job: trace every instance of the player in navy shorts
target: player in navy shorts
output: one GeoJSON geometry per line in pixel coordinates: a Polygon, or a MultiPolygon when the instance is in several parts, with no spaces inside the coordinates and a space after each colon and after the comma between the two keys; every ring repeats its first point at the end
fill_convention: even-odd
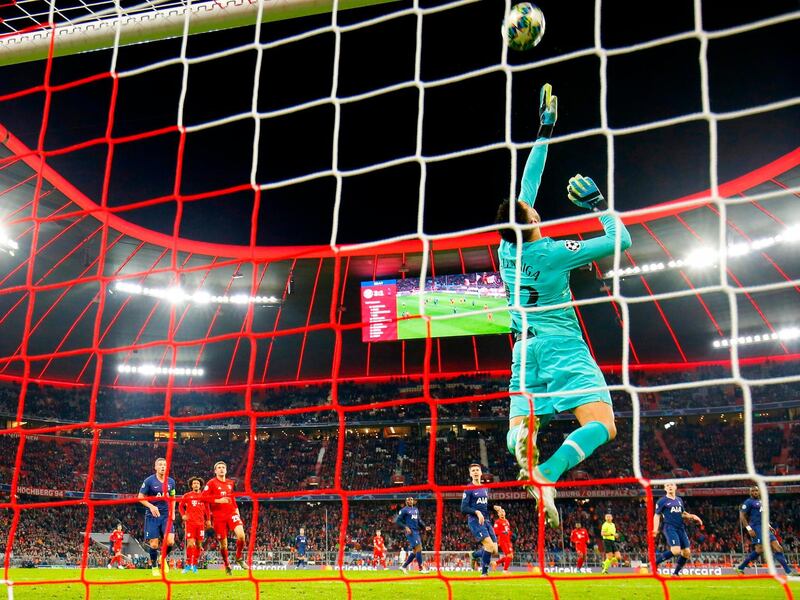
{"type": "Polygon", "coordinates": [[[403,528],[409,545],[409,551],[408,556],[401,568],[402,573],[408,573],[408,567],[415,558],[418,562],[420,573],[426,573],[430,572],[424,566],[423,561],[420,528],[430,531],[430,528],[423,521],[415,504],[414,498],[408,497],[405,502],[405,506],[400,510],[395,520],[396,524],[403,528]]]}
{"type": "MultiPolygon", "coordinates": [[[[165,478],[167,464],[165,458],[157,458],[154,465],[155,473],[145,479],[140,488],[138,496],[140,503],[147,508],[144,524],[144,539],[148,542],[152,571],[154,576],[161,575],[158,568],[161,557],[159,555],[159,543],[163,538],[165,546],[165,556],[169,554],[174,544],[174,533],[172,524],[175,514],[174,499],[176,491],[174,478],[165,478]],[[162,498],[153,502],[146,500],[152,497],[162,498]],[[167,503],[167,498],[170,498],[171,508],[171,516],[167,503]]],[[[169,570],[167,560],[163,560],[163,569],[166,574],[169,570]]]]}
{"type": "Polygon", "coordinates": [[[482,468],[480,464],[474,463],[468,467],[472,485],[465,490],[462,496],[461,512],[467,515],[467,523],[475,539],[480,542],[483,548],[481,559],[481,577],[487,577],[492,555],[498,553],[497,538],[490,517],[488,501],[488,489],[482,486],[482,468]]]}
{"type": "MultiPolygon", "coordinates": [[[[760,500],[760,489],[754,485],[750,490],[750,497],[741,505],[739,515],[740,522],[745,528],[752,541],[753,547],[752,551],[735,569],[738,574],[744,574],[744,569],[763,552],[762,504],[760,500]]],[[[775,561],[779,563],[787,575],[797,575],[789,565],[782,547],[772,527],[768,522],[769,532],[769,541],[775,561]]]]}
{"type": "Polygon", "coordinates": [[[657,556],[656,566],[677,556],[676,565],[672,576],[679,576],[681,570],[691,555],[690,544],[684,519],[689,519],[695,521],[702,527],[704,522],[696,515],[686,512],[681,498],[676,496],[677,487],[675,483],[667,483],[664,487],[667,494],[657,501],[653,521],[653,536],[657,538],[659,532],[661,520],[663,517],[663,533],[669,548],[657,556]]]}

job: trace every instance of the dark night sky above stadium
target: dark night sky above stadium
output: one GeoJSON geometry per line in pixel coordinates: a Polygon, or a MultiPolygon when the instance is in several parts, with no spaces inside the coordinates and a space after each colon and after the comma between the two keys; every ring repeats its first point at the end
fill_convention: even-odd
{"type": "MultiPolygon", "coordinates": [[[[708,188],[709,126],[701,120],[614,138],[617,207],[626,211],[676,198],[708,188]]],[[[608,58],[608,115],[611,128],[634,126],[702,110],[698,40],[692,39],[608,58]]],[[[708,42],[711,111],[733,111],[800,96],[795,60],[800,51],[797,20],[708,42]]],[[[502,149],[428,165],[424,232],[436,234],[485,225],[492,221],[497,203],[509,192],[510,152],[502,149]]],[[[426,90],[422,153],[431,156],[503,141],[506,75],[495,72],[426,90]]],[[[412,163],[344,179],[338,242],[360,242],[416,232],[420,167],[412,163]]],[[[512,140],[519,143],[532,142],[537,126],[536,93],[543,82],[551,82],[559,99],[558,136],[600,126],[600,58],[588,55],[513,74],[512,140]]],[[[501,55],[500,25],[505,2],[487,0],[424,17],[421,78],[426,82],[497,64],[501,55]]],[[[418,93],[413,87],[342,106],[339,166],[346,171],[415,153],[418,93]]],[[[343,98],[414,78],[416,16],[407,16],[343,34],[338,95],[343,98]]],[[[334,106],[323,104],[303,111],[262,120],[257,177],[259,183],[273,182],[331,168],[334,106]]],[[[264,51],[257,110],[270,111],[327,97],[332,84],[334,35],[327,33],[264,51]]],[[[336,178],[325,177],[265,192],[259,213],[257,243],[267,245],[328,243],[336,178]]],[[[249,182],[254,121],[248,119],[187,135],[181,194],[198,194],[249,182]]],[[[800,107],[796,106],[718,123],[719,181],[725,182],[795,149],[800,139],[800,107]]],[[[173,193],[179,137],[175,132],[116,145],[108,204],[118,206],[173,193]]],[[[238,114],[250,109],[255,50],[190,66],[184,120],[191,125],[238,114]]],[[[120,80],[112,136],[133,136],[176,124],[183,67],[174,64],[120,80]]],[[[602,44],[611,49],[690,30],[694,28],[692,0],[637,3],[615,0],[602,3],[602,44]]],[[[50,151],[104,136],[112,85],[107,78],[54,94],[44,145],[50,151]]],[[[605,136],[591,135],[552,146],[537,206],[546,218],[575,214],[562,193],[569,177],[577,172],[590,175],[607,189],[607,152],[605,136]]],[[[548,22],[546,36],[534,51],[509,54],[511,65],[522,65],[591,48],[594,43],[594,1],[539,0],[548,22]]],[[[241,192],[185,205],[180,234],[185,237],[223,243],[248,244],[254,194],[241,192]]],[[[49,159],[51,165],[96,202],[100,200],[107,146],[100,144],[49,159]]],[[[798,1],[776,0],[761,3],[703,2],[703,25],[709,32],[797,10],[798,1]]],[[[34,148],[41,125],[44,93],[0,102],[0,123],[34,148]]],[[[62,84],[109,70],[110,50],[54,60],[52,84],[62,84]]],[[[179,39],[121,48],[119,72],[179,56],[179,39]]],[[[193,58],[253,41],[252,27],[190,37],[187,54],[193,58]]],[[[0,94],[12,93],[43,82],[44,62],[2,68],[0,94]]],[[[172,233],[176,203],[171,202],[125,213],[124,218],[164,233],[172,233]]],[[[262,40],[273,40],[326,25],[329,15],[263,25],[262,40]]],[[[342,25],[409,7],[410,0],[340,14],[342,25]]],[[[445,4],[427,0],[421,7],[445,4]]],[[[519,155],[520,169],[528,151],[519,155]]]]}

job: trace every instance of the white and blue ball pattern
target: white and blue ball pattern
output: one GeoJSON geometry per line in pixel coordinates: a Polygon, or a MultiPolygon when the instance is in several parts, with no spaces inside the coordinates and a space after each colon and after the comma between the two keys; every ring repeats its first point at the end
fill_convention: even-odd
{"type": "Polygon", "coordinates": [[[536,6],[528,2],[524,2],[513,6],[506,18],[503,29],[509,48],[518,51],[528,50],[536,46],[541,40],[545,31],[545,19],[541,10],[536,6]]]}

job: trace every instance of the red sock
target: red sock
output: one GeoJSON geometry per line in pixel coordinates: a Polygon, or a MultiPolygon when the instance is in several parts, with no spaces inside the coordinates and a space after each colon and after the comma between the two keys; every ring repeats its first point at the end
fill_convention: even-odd
{"type": "Polygon", "coordinates": [[[196,546],[188,546],[186,552],[186,556],[187,563],[190,567],[195,564],[196,554],[196,546]]]}
{"type": "Polygon", "coordinates": [[[223,560],[224,565],[227,569],[229,566],[229,560],[228,549],[226,548],[221,548],[221,552],[223,560]]]}
{"type": "Polygon", "coordinates": [[[577,568],[581,569],[584,563],[584,555],[580,554],[577,561],[577,568]]]}
{"type": "Polygon", "coordinates": [[[511,564],[512,558],[511,556],[506,556],[502,558],[503,564],[503,570],[506,571],[510,568],[511,564]]]}
{"type": "Polygon", "coordinates": [[[244,540],[240,539],[237,539],[236,544],[236,559],[237,561],[241,559],[242,559],[244,546],[244,540]]]}

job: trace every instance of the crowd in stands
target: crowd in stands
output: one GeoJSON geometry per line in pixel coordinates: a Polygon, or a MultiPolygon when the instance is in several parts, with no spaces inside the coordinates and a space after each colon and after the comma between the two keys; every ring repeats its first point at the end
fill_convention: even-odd
{"type": "MultiPolygon", "coordinates": [[[[153,460],[161,455],[169,458],[170,472],[182,490],[191,475],[210,479],[215,461],[226,460],[231,476],[239,481],[242,492],[248,468],[250,491],[264,493],[335,488],[339,447],[338,428],[275,428],[259,431],[251,446],[248,432],[209,432],[193,437],[179,437],[170,445],[163,441],[118,439],[109,431],[95,443],[90,430],[83,435],[26,435],[22,446],[17,435],[0,435],[0,453],[8,458],[0,463],[0,483],[10,483],[15,471],[18,452],[22,448],[17,484],[24,487],[83,492],[90,478],[92,493],[136,493],[143,479],[152,473],[153,460]]],[[[694,476],[745,473],[743,426],[740,419],[689,422],[682,420],[665,423],[662,418],[641,420],[639,461],[643,476],[656,479],[674,476],[679,468],[694,476]]],[[[403,432],[392,434],[393,427],[348,428],[341,449],[340,483],[345,490],[390,489],[399,485],[424,485],[432,481],[429,474],[430,438],[424,426],[406,426],[403,432]]],[[[444,426],[436,432],[433,481],[441,485],[462,485],[467,481],[464,465],[483,460],[494,481],[516,481],[518,470],[513,457],[506,449],[506,425],[502,422],[467,426],[444,426]]],[[[634,478],[632,421],[619,419],[617,439],[604,446],[568,474],[568,480],[634,478]]],[[[795,441],[786,435],[792,430],[779,424],[757,426],[754,435],[754,459],[759,472],[770,474],[795,441]]],[[[573,421],[554,420],[540,431],[536,442],[543,459],[551,455],[575,426],[573,421]]]]}
{"type": "MultiPolygon", "coordinates": [[[[380,528],[390,553],[398,552],[406,544],[402,530],[393,522],[402,501],[350,501],[347,526],[343,531],[341,502],[276,501],[259,503],[254,549],[255,553],[278,552],[288,558],[300,526],[305,529],[311,556],[320,559],[327,550],[329,559],[344,544],[345,553],[371,551],[372,536],[380,528]]],[[[9,511],[0,512],[0,555],[11,545],[12,556],[38,563],[80,564],[84,548],[84,531],[109,533],[120,522],[124,531],[141,540],[143,512],[135,505],[96,506],[91,524],[86,506],[22,509],[12,543],[8,544],[13,514],[9,511]]],[[[614,498],[559,501],[563,522],[563,529],[546,528],[544,541],[551,560],[559,560],[562,553],[570,550],[569,533],[578,521],[590,532],[590,547],[600,554],[600,528],[607,512],[614,516],[624,557],[646,560],[651,519],[642,498],[614,498]]],[[[689,533],[694,556],[701,559],[704,553],[740,554],[750,544],[738,521],[739,497],[684,497],[687,509],[703,518],[705,527],[689,526],[689,533]]],[[[533,501],[512,500],[499,502],[506,509],[515,537],[515,551],[534,561],[539,545],[536,510],[533,501]]],[[[788,553],[800,553],[800,507],[787,496],[775,496],[770,499],[772,521],[788,553]]],[[[443,502],[440,549],[450,551],[472,551],[476,544],[467,527],[458,501],[443,502]]],[[[423,534],[424,550],[434,550],[437,520],[436,505],[431,499],[419,502],[420,515],[433,530],[423,534]]],[[[106,553],[105,546],[90,542],[87,546],[90,564],[101,564],[106,553]]],[[[240,510],[249,538],[253,525],[253,504],[241,502],[240,510]]],[[[182,530],[179,525],[176,545],[179,553],[183,546],[182,530]]],[[[657,539],[656,548],[663,547],[663,540],[657,539]]]]}
{"type": "MultiPolygon", "coordinates": [[[[431,410],[428,401],[457,400],[438,404],[438,418],[443,419],[482,418],[504,418],[507,410],[507,377],[463,376],[455,378],[431,380],[427,396],[420,380],[368,383],[340,382],[336,390],[338,402],[346,406],[365,406],[364,410],[346,413],[348,422],[429,419],[431,410]],[[367,405],[392,400],[410,400],[409,404],[377,410],[367,405]]],[[[253,390],[251,404],[253,411],[264,412],[313,407],[320,409],[291,415],[274,416],[266,419],[277,425],[338,422],[338,413],[331,409],[332,388],[330,384],[298,384],[253,390]]],[[[57,420],[61,422],[84,422],[88,420],[91,401],[91,389],[45,386],[30,383],[26,389],[23,417],[29,420],[57,420]]],[[[740,386],[716,384],[687,388],[639,392],[641,409],[663,411],[714,407],[741,406],[744,400],[740,386]]],[[[142,419],[155,419],[165,415],[166,397],[164,392],[149,393],[100,388],[96,400],[96,420],[103,423],[142,419]]],[[[244,393],[176,392],[169,397],[169,413],[170,417],[197,417],[245,410],[244,393]]],[[[647,388],[713,380],[731,376],[725,368],[711,367],[674,372],[631,371],[631,384],[647,388]]],[[[750,386],[753,405],[800,399],[800,382],[750,386]]],[[[20,397],[20,385],[4,381],[0,386],[0,414],[12,418],[17,416],[20,397]]],[[[761,380],[786,375],[790,369],[783,363],[768,364],[743,366],[744,377],[761,380]]],[[[225,417],[176,424],[202,426],[246,425],[247,417],[225,417]]],[[[616,390],[612,392],[617,412],[631,411],[630,393],[616,390]]],[[[622,385],[619,374],[610,373],[605,376],[610,386],[622,385]]]]}
{"type": "MultiPolygon", "coordinates": [[[[420,381],[365,383],[342,382],[336,390],[339,403],[365,409],[346,413],[346,432],[340,444],[338,413],[332,409],[258,418],[256,435],[251,444],[250,422],[245,415],[177,424],[174,443],[154,438],[154,430],[166,429],[165,419],[148,427],[95,428],[80,426],[47,435],[0,435],[0,483],[5,491],[17,473],[21,502],[38,502],[43,492],[84,491],[90,480],[92,493],[136,494],[143,479],[152,473],[155,457],[169,456],[171,473],[182,493],[190,476],[211,477],[214,462],[225,459],[238,490],[260,493],[329,490],[339,481],[343,490],[391,490],[398,485],[429,485],[431,469],[437,485],[467,485],[466,464],[482,461],[493,481],[516,481],[518,468],[506,448],[507,382],[502,378],[463,377],[430,382],[430,399],[439,400],[434,463],[430,462],[431,437],[426,426],[432,410],[420,381]],[[381,409],[368,405],[389,400],[412,400],[409,404],[381,409]]],[[[666,416],[641,418],[639,434],[639,463],[644,477],[663,478],[680,473],[697,476],[745,472],[744,424],[740,413],[687,416],[666,412],[666,416]]],[[[79,561],[88,514],[85,507],[22,510],[14,539],[14,551],[42,560],[54,553],[64,562],[79,561]]],[[[258,516],[258,548],[289,548],[298,523],[304,522],[313,547],[323,548],[326,507],[328,549],[338,545],[342,505],[333,502],[311,503],[268,502],[258,516]]],[[[791,413],[783,410],[772,422],[756,422],[753,438],[754,460],[759,472],[772,475],[777,464],[800,469],[800,423],[790,421],[791,413]]],[[[35,426],[86,421],[91,400],[87,390],[30,385],[25,394],[24,415],[35,426]]],[[[633,477],[633,421],[628,417],[617,419],[618,437],[568,473],[567,481],[633,477]]],[[[630,548],[642,548],[646,540],[645,512],[639,501],[619,499],[578,506],[574,501],[561,502],[567,529],[577,520],[596,528],[609,504],[630,548]]],[[[693,544],[701,551],[741,551],[741,539],[734,513],[738,499],[691,501],[691,508],[713,525],[692,533],[693,544]]],[[[704,386],[690,389],[639,393],[642,410],[673,410],[696,407],[742,405],[741,389],[735,386],[704,386]]],[[[105,423],[164,415],[164,393],[135,393],[103,388],[96,397],[97,421],[105,423]]],[[[387,531],[391,547],[398,549],[403,541],[393,528],[394,508],[384,502],[351,502],[346,542],[348,550],[363,545],[377,526],[387,531]]],[[[254,390],[251,407],[259,412],[330,404],[331,385],[309,385],[254,390]]],[[[242,394],[176,393],[170,397],[170,414],[181,418],[244,410],[242,394]]],[[[634,384],[651,387],[727,376],[721,367],[711,367],[687,373],[632,373],[634,384]]],[[[120,520],[126,531],[139,534],[142,517],[134,507],[96,507],[93,531],[109,530],[120,520]]],[[[800,505],[780,499],[774,509],[790,550],[800,551],[800,505]]],[[[445,505],[442,547],[456,551],[472,548],[456,506],[445,505]]],[[[540,432],[537,442],[542,458],[551,455],[575,426],[574,421],[555,419],[540,432]]],[[[751,387],[754,404],[798,398],[796,383],[751,387]]],[[[537,543],[532,504],[520,503],[517,512],[529,516],[517,522],[520,551],[534,551],[537,543]]],[[[15,421],[20,397],[19,385],[0,383],[0,413],[15,421]]],[[[761,379],[786,374],[783,365],[749,366],[745,376],[761,379]]],[[[14,512],[0,508],[0,533],[5,544],[14,512]]],[[[560,534],[547,532],[546,547],[555,553],[563,549],[560,534]]],[[[614,392],[616,410],[630,409],[630,397],[625,392],[614,392]]],[[[242,503],[243,515],[250,515],[250,503],[242,503]]],[[[608,382],[615,386],[621,380],[611,375],[608,382]]],[[[422,507],[432,513],[434,504],[422,507]]]]}

